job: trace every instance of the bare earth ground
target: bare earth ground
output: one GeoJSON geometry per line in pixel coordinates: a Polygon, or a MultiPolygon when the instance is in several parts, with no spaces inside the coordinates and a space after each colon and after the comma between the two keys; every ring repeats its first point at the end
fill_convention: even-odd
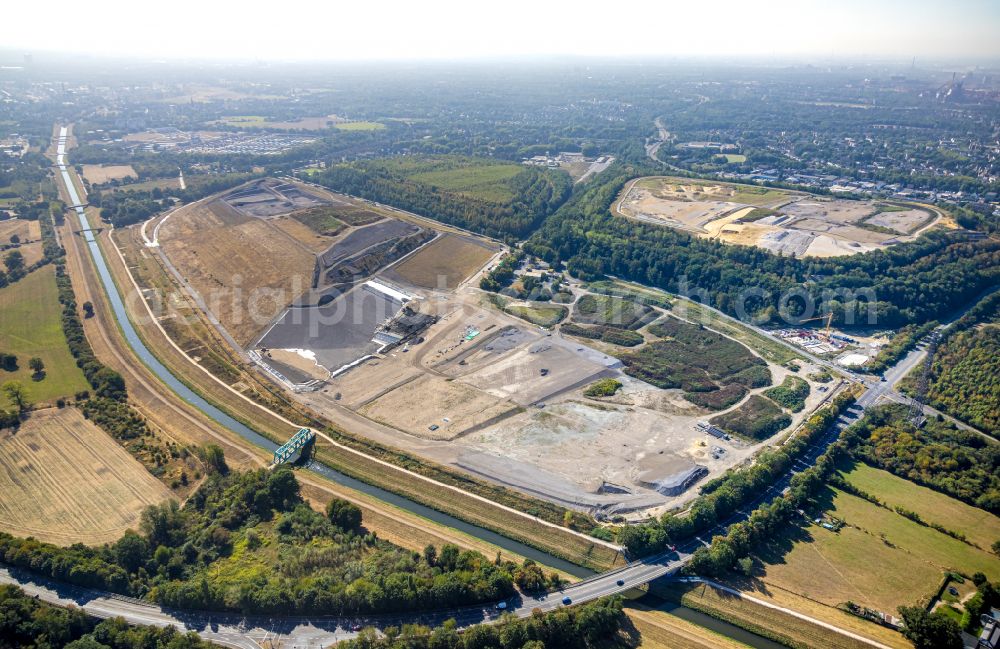
{"type": "Polygon", "coordinates": [[[7,429],[0,433],[0,523],[5,531],[21,536],[30,536],[62,545],[75,543],[100,544],[116,540],[129,528],[137,528],[141,509],[168,499],[171,492],[110,437],[86,419],[74,407],[36,411],[15,433],[7,429]]]}
{"type": "Polygon", "coordinates": [[[175,265],[191,283],[233,337],[242,344],[247,344],[296,297],[311,286],[315,261],[313,256],[289,238],[278,233],[263,220],[249,218],[237,219],[219,210],[215,211],[201,204],[193,204],[174,213],[161,229],[160,240],[164,250],[175,265]]]}
{"type": "Polygon", "coordinates": [[[370,418],[421,437],[446,440],[455,438],[469,428],[516,409],[516,404],[490,395],[442,377],[425,374],[393,390],[384,396],[361,408],[359,412],[370,418]]]}
{"type": "MultiPolygon", "coordinates": [[[[179,443],[199,445],[213,443],[223,445],[229,465],[241,468],[266,466],[269,455],[216,424],[172,392],[165,391],[146,366],[139,362],[121,338],[95,272],[79,236],[75,234],[75,219],[68,219],[61,233],[67,249],[67,267],[72,278],[78,302],[93,301],[97,315],[83,321],[87,336],[100,360],[121,372],[126,379],[132,403],[158,432],[179,443]]],[[[300,471],[299,478],[314,507],[322,508],[332,497],[346,498],[361,507],[366,528],[386,539],[418,552],[428,544],[452,543],[493,557],[496,553],[519,563],[523,558],[476,538],[434,523],[359,492],[300,471]]],[[[156,345],[157,353],[173,372],[241,419],[251,419],[270,435],[286,429],[283,423],[220,387],[195,368],[189,359],[170,345],[162,332],[147,319],[140,300],[128,288],[126,304],[144,339],[156,345]]],[[[142,244],[137,227],[118,230],[118,237],[128,261],[120,260],[107,231],[101,237],[101,244],[108,256],[110,268],[120,286],[128,287],[132,282],[125,265],[148,281],[148,286],[162,288],[167,294],[175,290],[172,279],[142,244]]],[[[195,308],[183,293],[178,300],[189,313],[195,308]]],[[[220,338],[208,335],[212,345],[224,346],[220,338]]],[[[203,322],[201,332],[215,332],[203,322]]],[[[245,381],[253,383],[260,380],[249,377],[245,381]]]]}
{"type": "Polygon", "coordinates": [[[6,244],[10,242],[10,237],[15,235],[19,237],[22,242],[32,240],[40,239],[40,224],[36,221],[30,221],[22,219],[9,219],[0,221],[0,244],[6,244]]]}
{"type": "Polygon", "coordinates": [[[642,178],[627,186],[616,205],[615,211],[623,216],[644,222],[686,230],[708,238],[716,238],[729,243],[755,246],[783,255],[824,257],[854,254],[882,248],[912,237],[923,227],[940,221],[942,216],[917,209],[878,212],[880,204],[875,201],[860,201],[822,197],[749,185],[704,182],[662,177],[642,178]],[[740,222],[753,211],[752,206],[773,210],[775,214],[754,221],[740,222]],[[879,232],[860,227],[864,222],[893,230],[896,234],[879,232]]]}
{"type": "Polygon", "coordinates": [[[454,289],[461,281],[480,268],[498,251],[498,247],[467,237],[450,234],[445,234],[393,267],[386,275],[390,278],[397,277],[409,284],[420,287],[432,289],[454,289]]]}
{"type": "Polygon", "coordinates": [[[892,229],[901,234],[907,235],[911,234],[932,217],[922,210],[912,209],[903,211],[883,212],[875,215],[867,220],[867,223],[892,229]]]}
{"type": "Polygon", "coordinates": [[[83,167],[83,174],[87,181],[93,184],[98,184],[107,182],[113,180],[118,180],[130,177],[134,179],[138,178],[138,174],[131,165],[110,165],[86,164],[81,166],[83,167]]]}
{"type": "Polygon", "coordinates": [[[317,233],[299,221],[289,216],[274,217],[269,223],[278,228],[315,253],[319,253],[325,251],[333,242],[335,238],[322,235],[317,233]]]}
{"type": "MultiPolygon", "coordinates": [[[[612,346],[563,338],[558,332],[548,333],[481,303],[479,291],[466,289],[428,299],[444,316],[424,334],[426,341],[372,360],[334,378],[318,392],[300,395],[308,404],[322,411],[346,408],[378,425],[363,432],[381,442],[395,445],[483,477],[575,508],[605,507],[656,512],[679,506],[696,494],[696,489],[668,498],[649,485],[681,465],[697,464],[708,468],[710,478],[747,459],[770,442],[754,445],[716,440],[699,431],[695,424],[711,415],[682,398],[680,390],[662,390],[621,374],[619,362],[606,354],[616,350],[612,346]],[[600,400],[583,397],[584,388],[601,376],[614,376],[625,384],[617,396],[600,400]],[[632,493],[606,493],[605,483],[632,493]],[[472,340],[465,339],[471,330],[482,332],[472,340]],[[713,458],[713,447],[725,450],[713,458]]],[[[793,415],[794,426],[826,396],[813,388],[804,412],[793,415]]],[[[771,363],[774,384],[779,384],[790,371],[771,363]]],[[[802,377],[814,370],[809,365],[799,372],[802,377]]]]}

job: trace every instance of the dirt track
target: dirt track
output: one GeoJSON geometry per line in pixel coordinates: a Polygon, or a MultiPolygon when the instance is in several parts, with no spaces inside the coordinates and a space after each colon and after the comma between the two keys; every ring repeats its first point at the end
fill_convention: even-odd
{"type": "MultiPolygon", "coordinates": [[[[68,224],[62,230],[67,249],[67,268],[73,280],[78,302],[89,300],[95,305],[96,316],[84,321],[86,334],[99,359],[122,373],[128,386],[132,405],[148,418],[150,424],[168,437],[182,444],[219,444],[224,449],[228,463],[232,466],[248,468],[266,466],[268,456],[263,450],[250,446],[241,439],[216,425],[159,384],[158,380],[135,357],[119,335],[104,295],[82,243],[68,224]]],[[[365,527],[384,539],[410,549],[421,550],[429,543],[452,543],[466,549],[474,549],[492,557],[499,551],[496,546],[431,522],[360,493],[309,475],[299,471],[298,476],[304,492],[315,508],[323,507],[334,496],[352,501],[362,509],[365,527]]],[[[123,271],[112,253],[108,258],[116,275],[123,271]]],[[[504,551],[502,556],[519,559],[504,551]]],[[[105,236],[102,246],[111,245],[105,236]]]]}

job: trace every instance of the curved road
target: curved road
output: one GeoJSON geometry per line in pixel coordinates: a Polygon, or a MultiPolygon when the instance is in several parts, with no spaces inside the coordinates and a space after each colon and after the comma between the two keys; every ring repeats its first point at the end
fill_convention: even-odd
{"type": "MultiPolygon", "coordinates": [[[[19,570],[0,568],[0,582],[17,583],[30,594],[57,605],[77,605],[96,617],[120,616],[132,624],[170,626],[195,631],[207,640],[232,647],[257,647],[264,640],[281,640],[286,646],[305,647],[325,646],[351,636],[362,626],[382,627],[404,623],[438,624],[453,617],[463,626],[496,619],[499,611],[492,606],[479,606],[401,616],[379,616],[363,618],[287,617],[253,617],[201,611],[170,611],[150,603],[103,592],[66,585],[19,570]]],[[[622,568],[586,579],[559,591],[538,596],[520,596],[505,603],[508,611],[523,618],[535,610],[549,611],[564,605],[565,597],[572,603],[580,603],[623,592],[676,572],[689,561],[693,552],[707,541],[696,537],[673,551],[634,562],[622,568]]],[[[884,397],[894,397],[892,385],[923,359],[923,352],[916,348],[886,372],[887,381],[868,380],[864,383],[865,390],[854,405],[840,416],[830,431],[795,462],[793,467],[753,501],[701,536],[708,539],[747,517],[754,508],[786,490],[795,474],[811,466],[844,429],[858,419],[865,409],[884,397]]],[[[59,140],[58,166],[70,195],[79,202],[65,162],[65,128],[59,140]]],[[[93,239],[81,207],[77,207],[88,242],[93,239]]]]}

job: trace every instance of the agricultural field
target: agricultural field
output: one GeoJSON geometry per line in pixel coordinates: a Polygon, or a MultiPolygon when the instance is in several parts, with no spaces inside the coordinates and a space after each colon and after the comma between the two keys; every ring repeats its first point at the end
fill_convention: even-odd
{"type": "Polygon", "coordinates": [[[347,131],[372,131],[384,129],[385,125],[379,122],[365,121],[344,121],[333,124],[335,129],[347,131]]]}
{"type": "Polygon", "coordinates": [[[943,218],[939,212],[925,206],[867,200],[846,200],[760,186],[666,177],[647,177],[627,185],[613,208],[618,215],[646,223],[682,229],[703,238],[715,239],[729,243],[755,246],[779,254],[801,257],[816,256],[824,257],[854,254],[884,248],[912,238],[915,233],[943,218]]]}
{"type": "Polygon", "coordinates": [[[18,536],[33,536],[41,540],[62,545],[81,543],[97,545],[116,540],[129,528],[137,529],[141,512],[146,506],[163,502],[171,496],[170,491],[110,437],[85,418],[74,407],[34,411],[17,431],[0,429],[0,529],[18,536]]]}
{"type": "MultiPolygon", "coordinates": [[[[897,607],[934,594],[947,570],[969,574],[982,570],[992,581],[1000,578],[1000,560],[987,549],[976,548],[932,528],[921,525],[895,512],[834,488],[829,488],[818,500],[815,512],[807,512],[808,517],[823,516],[828,520],[844,520],[844,526],[837,532],[818,525],[803,523],[774,539],[771,545],[757,553],[763,565],[759,578],[765,584],[792,591],[831,606],[850,601],[887,613],[894,613],[897,607]]],[[[915,490],[903,500],[908,508],[914,508],[921,492],[915,490]]],[[[947,527],[950,522],[946,519],[939,522],[947,527]]]]}
{"type": "MultiPolygon", "coordinates": [[[[89,386],[71,354],[62,330],[61,315],[53,267],[48,264],[18,281],[0,290],[0,351],[15,354],[18,358],[19,369],[14,372],[0,371],[0,383],[10,380],[19,380],[25,387],[30,401],[36,404],[51,403],[61,397],[72,397],[77,391],[87,390],[89,386]],[[45,367],[43,378],[37,381],[27,363],[32,356],[42,359],[45,367]]],[[[4,396],[0,395],[0,407],[4,408],[9,406],[4,396]]]]}
{"type": "Polygon", "coordinates": [[[875,468],[861,462],[857,462],[840,470],[840,475],[852,485],[864,492],[873,495],[890,507],[902,507],[919,515],[924,521],[936,523],[966,536],[968,540],[987,550],[1000,536],[1000,517],[952,498],[942,493],[914,483],[881,469],[875,468]]]}
{"type": "Polygon", "coordinates": [[[387,274],[390,279],[395,278],[410,285],[430,289],[440,288],[453,290],[464,280],[483,266],[495,254],[499,251],[499,247],[474,238],[451,234],[443,234],[392,268],[387,274]]]}
{"type": "Polygon", "coordinates": [[[109,182],[114,180],[137,179],[139,175],[131,165],[110,165],[86,164],[82,165],[84,178],[90,183],[95,185],[109,182]]]}

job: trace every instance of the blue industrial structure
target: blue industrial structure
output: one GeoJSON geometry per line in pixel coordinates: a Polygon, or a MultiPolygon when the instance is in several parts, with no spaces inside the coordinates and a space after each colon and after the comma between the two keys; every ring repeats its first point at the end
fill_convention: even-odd
{"type": "Polygon", "coordinates": [[[291,438],[290,440],[274,451],[273,465],[279,465],[289,460],[294,454],[305,446],[310,441],[315,438],[315,434],[310,428],[300,428],[291,438]]]}

